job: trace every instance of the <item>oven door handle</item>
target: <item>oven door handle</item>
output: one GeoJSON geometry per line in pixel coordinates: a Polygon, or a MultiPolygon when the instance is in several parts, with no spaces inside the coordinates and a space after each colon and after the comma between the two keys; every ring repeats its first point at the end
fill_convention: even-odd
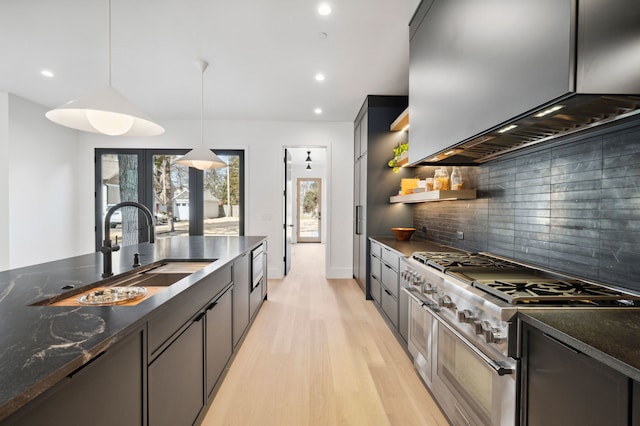
{"type": "Polygon", "coordinates": [[[433,311],[434,317],[438,319],[438,323],[443,325],[462,342],[471,350],[477,355],[488,365],[495,370],[498,375],[501,376],[514,373],[514,368],[504,365],[499,362],[492,359],[485,354],[473,345],[468,342],[461,334],[434,312],[433,311]]]}

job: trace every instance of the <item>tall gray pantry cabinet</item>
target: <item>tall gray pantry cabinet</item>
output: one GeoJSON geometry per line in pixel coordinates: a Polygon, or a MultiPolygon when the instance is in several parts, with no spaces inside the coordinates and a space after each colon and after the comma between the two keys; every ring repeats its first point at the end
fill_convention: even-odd
{"type": "Polygon", "coordinates": [[[370,268],[368,258],[369,249],[368,236],[392,236],[391,227],[412,227],[412,212],[410,206],[402,204],[389,204],[389,197],[398,193],[402,178],[410,177],[409,171],[402,169],[396,174],[387,164],[393,157],[393,148],[399,144],[407,141],[407,133],[390,131],[390,125],[407,107],[409,99],[405,96],[379,96],[369,95],[365,100],[354,122],[354,198],[353,221],[353,276],[365,293],[367,299],[371,299],[369,276],[370,268]]]}

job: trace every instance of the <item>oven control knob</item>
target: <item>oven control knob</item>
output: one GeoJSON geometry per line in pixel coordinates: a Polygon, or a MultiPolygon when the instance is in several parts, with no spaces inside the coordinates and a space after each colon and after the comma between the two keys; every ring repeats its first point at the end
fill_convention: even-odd
{"type": "Polygon", "coordinates": [[[455,308],[455,305],[451,299],[448,295],[444,295],[438,299],[438,305],[442,307],[449,308],[455,308]]]}
{"type": "Polygon", "coordinates": [[[473,316],[473,312],[469,310],[465,309],[466,310],[458,311],[457,317],[458,315],[458,321],[464,323],[475,323],[477,319],[477,318],[473,316]]]}
{"type": "Polygon", "coordinates": [[[493,327],[489,327],[489,328],[484,330],[484,334],[485,340],[488,343],[493,343],[498,344],[504,341],[505,340],[505,336],[501,334],[499,329],[493,327]]]}
{"type": "Polygon", "coordinates": [[[422,285],[422,292],[425,294],[432,294],[436,291],[435,290],[431,283],[425,282],[423,282],[422,285]]]}
{"type": "Polygon", "coordinates": [[[485,327],[484,324],[487,321],[475,320],[471,323],[474,327],[475,334],[480,335],[482,335],[484,332],[485,327]]]}

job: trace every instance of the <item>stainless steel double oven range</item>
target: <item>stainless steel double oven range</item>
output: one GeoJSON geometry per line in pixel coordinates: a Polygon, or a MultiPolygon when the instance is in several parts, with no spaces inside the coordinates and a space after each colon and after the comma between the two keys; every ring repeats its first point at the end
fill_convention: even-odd
{"type": "Polygon", "coordinates": [[[410,295],[408,348],[413,357],[416,369],[454,425],[515,425],[518,421],[519,366],[517,355],[517,327],[515,316],[519,310],[544,307],[573,309],[583,307],[630,307],[640,305],[640,297],[596,284],[537,269],[486,254],[459,252],[416,252],[409,258],[402,258],[401,271],[402,290],[410,295]]]}

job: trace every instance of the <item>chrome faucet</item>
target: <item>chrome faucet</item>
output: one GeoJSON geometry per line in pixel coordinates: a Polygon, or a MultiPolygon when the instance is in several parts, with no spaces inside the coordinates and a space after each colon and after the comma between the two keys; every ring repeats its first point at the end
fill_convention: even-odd
{"type": "Polygon", "coordinates": [[[117,243],[117,237],[116,240],[116,244],[112,245],[110,234],[110,220],[113,213],[120,208],[128,206],[138,208],[145,215],[149,231],[149,242],[154,243],[155,241],[154,222],[152,213],[147,207],[137,202],[129,201],[125,201],[112,206],[107,212],[104,219],[104,236],[103,245],[100,250],[103,255],[103,272],[102,277],[105,278],[113,275],[112,268],[112,252],[118,251],[121,247],[117,243]]]}

